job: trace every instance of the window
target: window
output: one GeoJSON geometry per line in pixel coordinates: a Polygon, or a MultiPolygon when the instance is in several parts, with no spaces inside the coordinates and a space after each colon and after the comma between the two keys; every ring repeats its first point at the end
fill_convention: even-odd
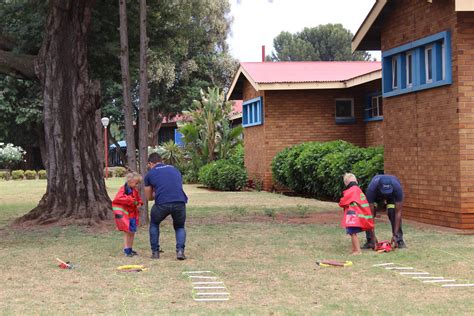
{"type": "Polygon", "coordinates": [[[259,125],[263,124],[263,113],[262,109],[263,101],[262,97],[258,97],[250,100],[248,100],[243,103],[242,126],[247,127],[259,125]]]}
{"type": "Polygon", "coordinates": [[[383,97],[388,97],[451,84],[452,80],[451,47],[450,31],[444,31],[415,41],[383,52],[382,55],[382,77],[383,97]]]}
{"type": "Polygon", "coordinates": [[[412,87],[413,85],[413,52],[410,52],[406,54],[406,83],[407,87],[412,87]]]}
{"type": "Polygon", "coordinates": [[[396,56],[392,58],[392,88],[393,90],[397,89],[398,85],[398,56],[396,56]]]}
{"type": "Polygon", "coordinates": [[[376,92],[378,93],[374,93],[367,96],[366,101],[364,112],[364,121],[368,122],[369,121],[376,121],[383,120],[383,98],[381,92],[376,92]]]}
{"type": "Polygon", "coordinates": [[[425,75],[426,81],[427,83],[431,83],[433,80],[433,47],[431,46],[429,46],[425,48],[425,75]]]}
{"type": "Polygon", "coordinates": [[[355,122],[354,111],[354,103],[353,99],[336,99],[336,104],[335,113],[336,123],[353,123],[355,122]]]}

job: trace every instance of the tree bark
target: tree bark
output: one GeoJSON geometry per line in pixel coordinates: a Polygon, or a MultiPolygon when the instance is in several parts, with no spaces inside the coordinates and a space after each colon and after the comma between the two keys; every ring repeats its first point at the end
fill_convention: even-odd
{"type": "Polygon", "coordinates": [[[107,218],[111,210],[111,203],[106,190],[97,144],[99,139],[97,128],[97,121],[100,97],[100,86],[98,82],[89,80],[87,54],[87,35],[90,23],[93,0],[50,0],[45,33],[42,46],[36,60],[36,73],[43,87],[44,108],[43,112],[45,137],[47,156],[47,173],[48,179],[47,190],[37,207],[16,221],[16,223],[47,224],[57,222],[67,224],[95,224],[107,218]]]}
{"type": "Polygon", "coordinates": [[[128,166],[131,171],[137,171],[136,148],[134,135],[133,118],[133,109],[130,92],[129,56],[128,45],[128,28],[127,17],[126,0],[119,0],[120,30],[120,37],[121,55],[120,57],[121,65],[124,107],[125,136],[127,147],[127,156],[128,166]]]}
{"type": "Polygon", "coordinates": [[[151,113],[149,123],[150,121],[150,130],[151,130],[149,138],[149,146],[154,147],[158,145],[159,137],[158,133],[161,127],[163,118],[160,114],[158,110],[159,109],[153,109],[149,112],[151,113]]]}
{"type": "MultiPolygon", "coordinates": [[[[139,166],[139,170],[141,175],[145,176],[147,171],[148,153],[148,96],[149,92],[148,87],[147,64],[147,56],[148,44],[146,24],[147,18],[147,11],[146,0],[139,0],[140,10],[140,92],[139,90],[140,97],[139,120],[139,157],[140,161],[139,166]]],[[[148,201],[144,192],[144,186],[140,185],[140,193],[144,204],[141,211],[141,223],[148,223],[148,201]]]]}

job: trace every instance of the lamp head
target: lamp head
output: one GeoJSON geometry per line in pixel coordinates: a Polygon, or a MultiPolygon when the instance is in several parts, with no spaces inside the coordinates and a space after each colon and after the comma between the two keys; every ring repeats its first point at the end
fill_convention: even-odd
{"type": "Polygon", "coordinates": [[[110,120],[108,119],[110,118],[104,117],[102,119],[101,117],[102,126],[103,124],[104,128],[107,128],[108,125],[110,120]]]}

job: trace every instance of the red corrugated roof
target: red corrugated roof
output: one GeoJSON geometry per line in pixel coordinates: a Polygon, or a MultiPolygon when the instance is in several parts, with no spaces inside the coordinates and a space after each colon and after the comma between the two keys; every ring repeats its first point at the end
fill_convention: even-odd
{"type": "Polygon", "coordinates": [[[286,83],[309,82],[333,82],[344,81],[364,75],[372,72],[381,70],[381,62],[357,61],[332,62],[328,61],[318,61],[316,62],[245,62],[241,63],[242,67],[256,83],[286,83]]]}

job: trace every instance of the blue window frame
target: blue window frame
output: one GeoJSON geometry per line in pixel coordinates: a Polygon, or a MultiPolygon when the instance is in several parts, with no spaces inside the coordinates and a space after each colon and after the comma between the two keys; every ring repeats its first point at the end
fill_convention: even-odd
{"type": "Polygon", "coordinates": [[[382,79],[383,97],[388,97],[436,87],[444,85],[452,84],[451,46],[450,31],[444,31],[401,46],[386,51],[382,53],[382,79]]]}
{"type": "Polygon", "coordinates": [[[245,101],[243,104],[242,123],[242,127],[247,127],[259,125],[263,124],[263,97],[258,97],[253,99],[245,101]]]}
{"type": "Polygon", "coordinates": [[[335,100],[335,120],[337,124],[344,124],[355,123],[354,108],[354,99],[350,98],[341,98],[335,100]]]}
{"type": "Polygon", "coordinates": [[[176,129],[174,131],[174,141],[176,145],[183,147],[184,145],[183,139],[182,141],[183,135],[178,131],[180,130],[176,129]]]}
{"type": "Polygon", "coordinates": [[[383,120],[383,100],[382,93],[380,92],[375,92],[377,93],[373,93],[369,94],[366,98],[366,101],[364,109],[364,120],[365,122],[374,121],[379,121],[383,120]]]}

